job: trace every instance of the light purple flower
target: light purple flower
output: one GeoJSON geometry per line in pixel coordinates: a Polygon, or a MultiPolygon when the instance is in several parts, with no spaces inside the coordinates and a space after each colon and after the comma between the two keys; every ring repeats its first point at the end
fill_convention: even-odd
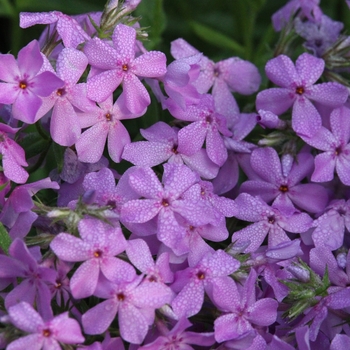
{"type": "Polygon", "coordinates": [[[137,350],[169,350],[182,349],[187,350],[194,349],[188,345],[193,344],[203,346],[210,346],[214,344],[215,340],[212,332],[204,333],[199,333],[188,331],[184,331],[192,325],[189,320],[185,318],[181,318],[171,330],[168,330],[165,325],[161,321],[157,322],[157,326],[161,334],[156,340],[143,346],[142,346],[137,350]]]}
{"type": "Polygon", "coordinates": [[[39,190],[46,189],[58,189],[60,186],[49,178],[45,178],[35,182],[19,186],[16,187],[7,199],[3,208],[0,214],[0,221],[10,229],[9,233],[12,239],[16,238],[24,238],[30,230],[34,222],[38,218],[38,214],[32,211],[34,204],[32,198],[39,190]]]}
{"type": "Polygon", "coordinates": [[[179,293],[174,299],[171,304],[172,308],[178,319],[195,315],[199,312],[203,304],[205,291],[214,303],[218,303],[220,298],[222,297],[221,293],[223,289],[232,279],[227,276],[239,269],[240,263],[235,259],[222,250],[213,251],[212,248],[204,248],[207,250],[202,252],[195,261],[189,261],[190,266],[184,270],[178,271],[175,275],[175,281],[171,287],[174,291],[179,293]]]}
{"type": "Polygon", "coordinates": [[[272,21],[275,31],[280,31],[288,22],[295,13],[300,10],[299,16],[303,18],[306,17],[309,21],[316,22],[321,21],[322,11],[318,5],[319,5],[320,0],[290,0],[289,2],[272,15],[272,21]]]}
{"type": "Polygon", "coordinates": [[[180,130],[178,134],[179,146],[178,151],[188,155],[192,155],[199,151],[206,142],[206,151],[210,160],[219,166],[223,165],[227,158],[227,150],[223,140],[223,136],[230,136],[232,135],[231,131],[227,128],[228,118],[217,112],[216,106],[212,95],[206,94],[200,96],[200,102],[196,105],[191,105],[184,111],[180,108],[175,106],[169,109],[171,114],[176,118],[182,120],[192,122],[180,130]]]}
{"type": "Polygon", "coordinates": [[[75,298],[84,298],[93,295],[98,285],[99,274],[102,273],[108,280],[115,281],[129,281],[134,278],[135,272],[131,265],[115,257],[117,255],[124,251],[126,247],[126,241],[123,235],[120,227],[114,227],[99,220],[95,219],[83,219],[79,222],[78,227],[81,239],[67,233],[61,233],[55,237],[50,246],[54,253],[61,259],[68,262],[85,261],[75,272],[70,281],[70,286],[72,294],[75,298]]]}
{"type": "Polygon", "coordinates": [[[219,167],[208,158],[205,149],[200,149],[196,154],[188,155],[179,151],[182,148],[177,136],[178,132],[178,128],[173,128],[163,122],[158,122],[147,129],[141,129],[140,132],[147,141],[134,142],[126,145],[122,154],[122,158],[138,166],[145,166],[152,167],[160,164],[166,161],[169,163],[185,164],[191,169],[197,172],[202,177],[208,179],[214,178],[217,174],[219,167]]]}
{"type": "Polygon", "coordinates": [[[61,12],[57,11],[50,12],[20,12],[20,28],[26,28],[38,24],[49,24],[54,25],[52,31],[56,30],[63,42],[65,47],[70,48],[76,48],[80,44],[90,39],[89,35],[85,32],[75,19],[61,12]]]}
{"type": "Polygon", "coordinates": [[[182,194],[198,181],[198,176],[184,165],[173,164],[164,164],[164,172],[162,180],[164,187],[160,182],[156,175],[151,168],[140,167],[133,171],[129,177],[129,183],[132,189],[144,199],[130,200],[123,205],[121,209],[121,221],[128,223],[146,223],[157,216],[157,236],[159,240],[172,249],[176,251],[177,255],[185,253],[178,250],[178,242],[186,235],[186,228],[180,225],[176,218],[177,214],[181,216],[189,223],[195,226],[207,224],[214,221],[213,211],[207,206],[193,198],[182,199],[182,194]]]}
{"type": "Polygon", "coordinates": [[[295,210],[295,206],[311,213],[317,213],[323,211],[328,202],[328,195],[326,189],[317,184],[307,183],[300,183],[306,176],[310,175],[313,169],[313,158],[308,152],[304,151],[300,152],[294,160],[289,157],[284,157],[280,160],[276,151],[270,147],[260,148],[254,150],[251,155],[251,166],[256,174],[254,180],[249,180],[243,183],[240,189],[241,192],[245,192],[255,196],[259,196],[268,203],[272,201],[274,206],[286,214],[292,214],[295,210]]]}
{"type": "Polygon", "coordinates": [[[9,256],[0,253],[0,278],[20,278],[23,280],[18,284],[5,296],[5,306],[8,310],[12,306],[16,305],[20,301],[24,301],[32,305],[36,304],[39,311],[44,317],[49,316],[52,312],[49,307],[51,299],[51,294],[48,283],[52,284],[55,282],[56,274],[55,270],[45,267],[40,266],[23,241],[17,238],[12,243],[9,249],[9,256]]]}
{"type": "Polygon", "coordinates": [[[296,211],[290,215],[285,215],[274,206],[270,207],[259,197],[254,197],[246,193],[242,193],[237,197],[235,202],[239,212],[234,215],[239,219],[255,223],[233,233],[232,240],[233,242],[238,241],[238,244],[245,242],[249,243],[248,247],[245,250],[245,252],[253,252],[257,250],[263,242],[266,236],[268,235],[268,247],[271,248],[278,245],[278,244],[291,241],[286,232],[299,233],[305,232],[310,228],[313,221],[309,215],[296,211]]]}
{"type": "Polygon", "coordinates": [[[131,113],[138,114],[142,114],[150,103],[150,97],[145,87],[143,86],[138,77],[145,77],[154,78],[163,76],[166,72],[166,57],[162,52],[152,51],[143,54],[135,58],[136,29],[119,23],[115,28],[112,37],[113,47],[106,42],[96,38],[89,41],[85,46],[84,51],[88,58],[91,66],[97,69],[98,73],[88,79],[87,86],[88,97],[97,102],[101,102],[107,99],[122,82],[123,88],[123,92],[121,96],[122,103],[131,113]]]}
{"type": "Polygon", "coordinates": [[[323,59],[317,58],[305,52],[296,59],[295,67],[289,56],[281,55],[268,61],[265,68],[266,74],[270,80],[282,88],[271,88],[260,92],[257,96],[256,104],[257,110],[261,109],[270,111],[278,115],[283,113],[293,106],[292,115],[292,126],[296,133],[305,136],[310,137],[314,135],[321,126],[321,118],[315,107],[310,100],[318,102],[323,105],[329,106],[334,108],[342,106],[348,98],[348,91],[345,86],[334,82],[329,82],[315,85],[316,81],[320,78],[324,70],[325,63],[323,59]]]}
{"type": "Polygon", "coordinates": [[[350,186],[350,110],[344,106],[333,110],[330,116],[330,131],[322,126],[312,138],[303,137],[303,140],[312,146],[324,152],[315,156],[315,168],[310,181],[319,182],[323,182],[332,181],[335,170],[343,184],[350,186]]]}
{"type": "Polygon", "coordinates": [[[0,153],[2,156],[2,164],[4,173],[7,178],[17,183],[25,183],[30,175],[22,167],[28,165],[25,158],[25,153],[22,147],[21,147],[7,135],[9,134],[15,134],[19,130],[11,127],[5,124],[0,123],[0,153]]]}
{"type": "Polygon", "coordinates": [[[88,65],[88,61],[85,55],[81,51],[71,48],[64,48],[59,55],[56,65],[57,74],[63,81],[60,88],[55,91],[43,101],[43,105],[38,112],[37,118],[44,115],[53,108],[52,113],[50,127],[50,134],[55,142],[63,146],[72,146],[77,140],[81,133],[81,129],[75,108],[81,111],[86,112],[91,111],[96,105],[86,97],[86,83],[77,83],[88,65]]]}
{"type": "Polygon", "coordinates": [[[23,301],[8,309],[10,320],[14,326],[23,331],[31,334],[19,338],[10,343],[6,348],[9,350],[16,350],[27,349],[33,350],[48,349],[57,350],[61,349],[60,343],[65,344],[74,344],[83,343],[85,339],[82,334],[79,324],[75,319],[69,318],[68,312],[63,313],[45,321],[36,310],[35,311],[31,305],[23,301]]]}
{"type": "Polygon", "coordinates": [[[117,163],[121,162],[121,157],[124,147],[131,142],[129,134],[127,130],[121,122],[124,119],[133,119],[139,117],[139,115],[132,114],[122,106],[120,97],[113,105],[113,97],[111,94],[105,101],[98,103],[100,107],[96,107],[92,112],[88,113],[78,114],[79,116],[80,124],[82,128],[90,127],[81,135],[75,145],[79,160],[83,162],[92,163],[99,161],[102,156],[107,139],[108,141],[108,152],[112,160],[117,163]]]}
{"type": "Polygon", "coordinates": [[[51,72],[47,71],[38,74],[43,64],[43,59],[41,55],[38,41],[34,40],[19,51],[17,62],[12,54],[0,54],[0,80],[4,82],[0,82],[0,103],[8,104],[12,104],[12,113],[14,118],[30,124],[36,121],[35,117],[38,110],[42,103],[41,97],[49,96],[53,91],[61,87],[64,82],[51,72]]]}
{"type": "Polygon", "coordinates": [[[134,280],[130,282],[113,283],[106,283],[103,289],[100,290],[98,295],[100,298],[107,299],[89,310],[82,316],[82,322],[85,333],[90,334],[100,334],[106,331],[118,313],[118,318],[120,334],[123,339],[131,343],[140,344],[144,339],[148,331],[149,326],[154,322],[154,310],[161,307],[170,301],[168,292],[159,288],[158,284],[154,283],[142,283],[143,275],[136,276],[134,280]],[[105,316],[101,317],[102,313],[105,316]]]}
{"type": "Polygon", "coordinates": [[[256,283],[257,275],[254,269],[251,269],[250,273],[243,287],[238,287],[236,283],[232,280],[225,286],[226,288],[218,300],[219,308],[225,313],[214,321],[214,325],[215,339],[219,342],[230,340],[249,334],[254,329],[254,325],[259,326],[268,326],[274,323],[277,317],[277,308],[278,304],[276,300],[269,298],[262,298],[256,301],[256,283]]]}

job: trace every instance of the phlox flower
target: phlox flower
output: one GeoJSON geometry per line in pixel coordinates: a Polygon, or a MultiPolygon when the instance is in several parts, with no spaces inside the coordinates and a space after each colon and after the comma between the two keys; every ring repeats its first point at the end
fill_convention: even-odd
{"type": "Polygon", "coordinates": [[[322,14],[322,10],[320,9],[319,4],[320,0],[290,0],[287,4],[274,13],[272,17],[272,22],[275,30],[279,31],[287,24],[291,17],[299,10],[299,16],[302,18],[306,17],[309,21],[318,23],[321,19],[322,14]]]}
{"type": "Polygon", "coordinates": [[[224,285],[230,283],[231,278],[227,276],[239,269],[240,263],[235,259],[222,250],[213,251],[213,249],[205,245],[203,251],[193,257],[193,261],[189,261],[189,267],[183,270],[176,272],[175,277],[175,281],[171,287],[178,294],[171,303],[172,308],[178,319],[185,317],[189,317],[197,314],[200,310],[204,301],[204,294],[207,293],[211,300],[215,303],[221,298],[221,292],[224,285]]]}
{"type": "Polygon", "coordinates": [[[20,28],[27,28],[37,24],[48,24],[52,25],[57,32],[61,38],[65,47],[70,48],[76,48],[80,44],[90,39],[89,35],[86,33],[74,18],[63,13],[58,11],[53,11],[49,12],[20,12],[20,28]]]}
{"type": "Polygon", "coordinates": [[[312,233],[312,239],[316,247],[325,246],[331,250],[335,250],[343,246],[344,242],[344,236],[346,232],[350,231],[350,202],[343,200],[333,200],[327,207],[324,213],[317,218],[312,225],[315,229],[312,233]]]}
{"type": "Polygon", "coordinates": [[[127,130],[121,122],[124,119],[131,119],[139,117],[139,115],[132,114],[122,105],[120,97],[113,105],[113,96],[111,95],[104,101],[99,103],[100,107],[96,107],[92,112],[88,113],[79,114],[80,127],[84,128],[89,127],[79,138],[75,145],[79,160],[83,162],[92,163],[99,161],[102,156],[105,146],[106,140],[108,140],[108,152],[112,160],[117,163],[121,162],[121,157],[124,147],[131,142],[129,134],[127,130]]]}
{"type": "Polygon", "coordinates": [[[137,114],[142,114],[150,103],[150,97],[146,89],[137,76],[144,77],[154,78],[163,76],[166,72],[166,57],[162,52],[154,51],[147,52],[135,58],[136,30],[123,24],[118,24],[115,28],[112,36],[113,46],[98,38],[88,41],[84,48],[84,52],[87,56],[92,67],[97,69],[98,73],[88,78],[87,85],[87,93],[89,98],[97,102],[102,102],[108,98],[122,82],[123,88],[123,92],[120,97],[123,105],[132,113],[137,114]]]}
{"type": "Polygon", "coordinates": [[[310,145],[324,152],[315,156],[315,168],[311,177],[311,181],[316,182],[323,182],[332,181],[335,171],[342,183],[348,186],[350,185],[350,109],[345,106],[332,110],[330,117],[330,131],[322,126],[313,137],[303,137],[303,140],[310,145]]]}
{"type": "Polygon", "coordinates": [[[281,55],[268,61],[265,67],[267,77],[274,83],[281,87],[267,89],[258,93],[256,102],[257,110],[261,109],[269,111],[279,115],[293,107],[292,114],[292,126],[296,133],[303,136],[312,137],[318,130],[321,126],[321,117],[311,101],[315,101],[319,103],[333,108],[342,106],[348,98],[349,93],[345,86],[335,82],[328,82],[319,84],[315,84],[324,71],[325,63],[323,59],[314,57],[306,52],[299,56],[294,65],[291,59],[287,56],[281,55]]]}
{"type": "Polygon", "coordinates": [[[22,185],[15,188],[7,199],[0,214],[0,220],[9,230],[9,234],[12,239],[17,238],[23,238],[27,235],[38,216],[32,209],[34,208],[34,204],[32,197],[39,191],[43,189],[59,189],[59,185],[48,177],[35,182],[22,185]]]}
{"type": "Polygon", "coordinates": [[[205,142],[207,155],[212,162],[219,166],[223,165],[227,158],[227,150],[223,140],[223,136],[230,136],[232,135],[231,131],[227,128],[228,118],[219,113],[218,112],[212,95],[208,94],[201,95],[199,103],[195,105],[188,106],[185,111],[174,105],[173,108],[169,108],[170,112],[175,118],[189,122],[191,123],[184,127],[179,131],[178,136],[179,144],[178,151],[188,155],[192,155],[199,151],[205,142]]]}
{"type": "Polygon", "coordinates": [[[35,39],[19,51],[17,61],[12,54],[0,54],[0,89],[0,103],[8,104],[12,104],[12,113],[14,118],[30,124],[34,123],[36,114],[42,103],[41,97],[49,96],[53,91],[61,87],[64,83],[54,73],[47,71],[38,74],[43,64],[43,58],[41,54],[38,42],[35,39]]]}
{"type": "Polygon", "coordinates": [[[100,334],[106,331],[116,316],[118,314],[118,319],[120,334],[123,339],[131,343],[140,344],[144,339],[148,331],[149,326],[154,322],[154,310],[170,302],[169,294],[167,290],[162,290],[157,283],[142,283],[143,275],[135,277],[132,281],[128,282],[111,283],[105,282],[102,288],[99,289],[97,296],[106,300],[100,303],[86,312],[82,317],[82,322],[85,333],[90,334],[100,334]]]}
{"type": "Polygon", "coordinates": [[[63,313],[49,319],[43,319],[39,313],[33,309],[32,305],[22,301],[8,309],[9,319],[14,326],[23,331],[30,334],[13,341],[5,348],[9,350],[19,350],[26,349],[35,350],[46,349],[57,350],[62,349],[60,344],[76,344],[83,343],[85,339],[82,334],[79,324],[75,319],[69,318],[68,312],[63,313]]]}
{"type": "Polygon", "coordinates": [[[75,272],[70,281],[70,286],[72,294],[75,298],[84,298],[93,295],[97,287],[100,273],[108,279],[112,281],[125,280],[132,280],[135,274],[133,267],[129,264],[115,257],[118,254],[124,251],[126,247],[126,241],[120,228],[106,224],[96,219],[83,219],[79,222],[78,227],[81,239],[67,233],[61,233],[57,235],[51,243],[50,246],[54,253],[61,259],[68,262],[85,261],[75,272]]]}
{"type": "Polygon", "coordinates": [[[22,147],[9,137],[8,134],[14,134],[19,130],[11,127],[5,124],[0,123],[0,153],[2,156],[2,163],[4,174],[8,179],[13,181],[17,183],[24,183],[27,181],[29,174],[22,167],[28,165],[25,158],[25,153],[22,147]]]}
{"type": "Polygon", "coordinates": [[[161,335],[154,341],[138,348],[138,350],[157,350],[161,349],[164,350],[185,349],[187,350],[194,349],[188,345],[193,344],[203,346],[210,346],[214,344],[215,340],[212,332],[204,333],[198,333],[190,331],[184,331],[192,325],[187,318],[181,318],[175,325],[171,330],[168,330],[164,324],[160,322],[157,322],[157,327],[161,335]]]}
{"type": "Polygon", "coordinates": [[[54,284],[56,277],[56,271],[49,268],[40,266],[35,257],[22,240],[16,238],[9,247],[9,256],[2,254],[0,256],[0,278],[20,278],[23,280],[18,284],[5,296],[5,306],[8,310],[12,306],[16,305],[20,301],[24,301],[32,305],[36,304],[39,312],[45,317],[49,315],[51,311],[49,307],[51,299],[51,293],[48,284],[54,284]]]}
{"type": "Polygon", "coordinates": [[[131,188],[144,199],[128,200],[121,208],[121,221],[128,223],[146,223],[157,216],[157,236],[159,240],[172,249],[176,251],[179,256],[183,253],[177,243],[183,238],[186,233],[185,228],[179,224],[176,218],[178,215],[194,226],[206,224],[214,220],[213,215],[213,211],[207,206],[191,197],[183,199],[182,194],[198,181],[198,176],[192,171],[184,165],[176,164],[164,164],[164,172],[162,180],[164,187],[160,182],[156,175],[151,168],[141,167],[136,168],[129,176],[129,183],[131,188]]]}
{"type": "Polygon", "coordinates": [[[255,174],[247,175],[253,179],[243,183],[240,188],[240,192],[245,192],[255,196],[259,196],[268,203],[273,202],[273,206],[288,215],[295,212],[295,207],[303,209],[311,213],[317,213],[323,211],[328,202],[328,195],[326,189],[320,185],[311,183],[300,183],[306,176],[310,175],[313,169],[313,158],[311,154],[306,151],[300,152],[294,161],[290,156],[285,156],[280,160],[276,151],[270,147],[258,148],[251,153],[250,164],[255,174]]]}
{"type": "Polygon", "coordinates": [[[63,81],[60,87],[44,100],[42,106],[38,112],[37,118],[43,116],[53,108],[51,117],[50,128],[50,134],[55,142],[63,146],[72,146],[77,140],[81,133],[81,129],[75,108],[81,111],[86,112],[91,111],[96,105],[86,97],[86,83],[77,83],[88,65],[88,61],[85,55],[81,51],[71,48],[64,48],[60,53],[57,60],[56,67],[57,74],[63,81]]]}
{"type": "Polygon", "coordinates": [[[279,211],[276,207],[267,205],[260,197],[254,197],[246,193],[242,193],[235,200],[238,210],[234,217],[242,220],[254,222],[254,224],[248,226],[238,231],[234,232],[232,239],[233,242],[238,241],[238,243],[249,242],[248,246],[245,250],[245,252],[254,252],[259,248],[267,235],[268,235],[268,247],[270,248],[284,242],[290,241],[290,239],[285,232],[300,233],[305,232],[310,228],[313,221],[309,215],[305,213],[301,213],[297,211],[290,215],[286,215],[279,211]]]}
{"type": "Polygon", "coordinates": [[[166,161],[169,163],[185,164],[190,168],[198,173],[202,177],[208,179],[214,178],[217,174],[219,167],[208,158],[205,150],[201,149],[197,152],[195,154],[189,155],[180,151],[182,147],[179,143],[178,136],[178,129],[170,127],[169,125],[163,122],[158,122],[147,129],[141,129],[140,132],[143,137],[149,141],[143,141],[135,142],[125,145],[122,158],[138,166],[147,166],[152,167],[166,161]]]}
{"type": "Polygon", "coordinates": [[[224,313],[215,320],[214,325],[215,339],[220,342],[237,339],[246,336],[250,336],[250,333],[255,330],[254,326],[268,326],[274,323],[277,317],[277,301],[271,298],[262,298],[256,301],[256,286],[257,274],[253,268],[252,268],[248,277],[243,287],[239,287],[232,279],[227,284],[221,287],[225,288],[222,292],[220,297],[217,302],[219,307],[224,313]]]}

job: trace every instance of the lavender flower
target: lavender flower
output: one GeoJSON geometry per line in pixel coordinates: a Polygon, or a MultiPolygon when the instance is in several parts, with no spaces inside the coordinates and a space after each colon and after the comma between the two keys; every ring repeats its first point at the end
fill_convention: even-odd
{"type": "Polygon", "coordinates": [[[4,82],[0,82],[0,103],[9,104],[13,104],[12,109],[13,117],[24,122],[32,124],[36,121],[35,117],[38,110],[42,103],[41,97],[49,96],[53,91],[61,87],[64,83],[56,75],[48,71],[38,74],[43,64],[43,59],[41,55],[38,42],[35,39],[19,51],[17,62],[12,54],[0,54],[0,80],[4,82]]]}
{"type": "Polygon", "coordinates": [[[60,343],[65,344],[76,344],[83,343],[85,339],[82,334],[79,324],[76,320],[68,317],[68,312],[63,313],[50,319],[43,319],[39,313],[35,311],[31,305],[23,301],[9,308],[9,318],[13,325],[19,329],[30,334],[13,341],[5,348],[10,350],[29,349],[37,350],[44,349],[61,349],[60,343]]]}

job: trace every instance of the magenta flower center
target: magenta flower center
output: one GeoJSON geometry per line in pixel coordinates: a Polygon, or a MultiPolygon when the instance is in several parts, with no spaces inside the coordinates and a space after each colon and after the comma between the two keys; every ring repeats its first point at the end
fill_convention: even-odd
{"type": "Polygon", "coordinates": [[[305,92],[304,87],[300,86],[298,86],[295,91],[296,91],[297,94],[301,95],[305,92]]]}
{"type": "Polygon", "coordinates": [[[50,329],[44,329],[42,333],[44,337],[50,337],[51,336],[51,332],[50,329]]]}
{"type": "Polygon", "coordinates": [[[279,191],[283,192],[284,193],[289,191],[287,190],[289,190],[287,185],[282,185],[279,187],[279,191]]]}
{"type": "Polygon", "coordinates": [[[25,81],[20,81],[19,83],[19,87],[23,90],[27,88],[27,82],[25,81]]]}

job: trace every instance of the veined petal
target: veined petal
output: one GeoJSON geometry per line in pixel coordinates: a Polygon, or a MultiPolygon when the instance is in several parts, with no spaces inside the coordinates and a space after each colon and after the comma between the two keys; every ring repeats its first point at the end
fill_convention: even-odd
{"type": "Polygon", "coordinates": [[[120,98],[127,109],[132,113],[140,115],[144,113],[147,106],[151,103],[150,97],[146,89],[139,79],[133,74],[129,73],[124,75],[123,84],[123,92],[120,98]]]}
{"type": "Polygon", "coordinates": [[[16,99],[13,104],[12,109],[13,117],[26,123],[31,124],[35,123],[35,118],[36,114],[40,107],[42,103],[41,98],[36,95],[28,89],[24,91],[20,91],[16,99]]]}
{"type": "Polygon", "coordinates": [[[30,90],[34,92],[35,94],[43,97],[47,97],[54,91],[64,86],[64,81],[63,81],[54,74],[50,72],[46,71],[31,79],[31,83],[30,90]]]}
{"type": "Polygon", "coordinates": [[[17,77],[19,78],[21,74],[16,60],[13,55],[9,54],[0,54],[0,80],[1,80],[5,82],[18,83],[18,81],[14,79],[17,77]]]}
{"type": "Polygon", "coordinates": [[[112,40],[119,59],[127,62],[121,62],[122,64],[127,63],[134,58],[135,54],[136,30],[129,26],[122,24],[118,24],[115,28],[112,36],[112,40]]]}
{"type": "Polygon", "coordinates": [[[43,63],[43,59],[40,52],[39,44],[37,40],[33,40],[27,45],[19,51],[17,60],[19,69],[21,73],[21,77],[28,77],[29,79],[35,76],[39,71],[43,63]]]}
{"type": "Polygon", "coordinates": [[[0,103],[7,104],[12,104],[16,99],[20,92],[18,87],[17,84],[9,83],[1,83],[0,81],[0,103]]]}
{"type": "Polygon", "coordinates": [[[92,163],[96,163],[101,159],[106,141],[108,133],[108,125],[103,122],[99,122],[94,125],[82,133],[75,145],[77,152],[78,158],[81,162],[92,163]]]}
{"type": "MultiPolygon", "coordinates": [[[[299,77],[295,67],[292,61],[288,56],[284,55],[279,55],[279,56],[268,61],[265,67],[266,74],[269,79],[274,83],[279,86],[286,88],[290,88],[293,83],[299,80],[299,77]]],[[[272,110],[268,108],[263,108],[259,107],[258,109],[261,109],[272,110]]]]}
{"type": "Polygon", "coordinates": [[[108,151],[111,158],[114,162],[118,163],[121,161],[121,157],[125,146],[131,143],[131,139],[127,130],[120,120],[116,120],[113,125],[110,126],[108,136],[108,151]]]}
{"type": "Polygon", "coordinates": [[[57,60],[56,70],[59,77],[67,83],[72,85],[76,84],[85,70],[88,64],[88,59],[83,52],[72,48],[64,48],[61,52],[57,60]]]}
{"type": "Polygon", "coordinates": [[[150,51],[138,57],[133,61],[133,65],[132,72],[138,76],[154,78],[163,76],[166,72],[166,57],[164,53],[156,51],[150,51]]]}
{"type": "Polygon", "coordinates": [[[295,99],[295,94],[288,89],[284,88],[269,88],[271,89],[264,90],[258,93],[256,100],[256,109],[260,111],[260,109],[272,112],[278,115],[282,114],[289,109],[292,105],[295,99]]]}

